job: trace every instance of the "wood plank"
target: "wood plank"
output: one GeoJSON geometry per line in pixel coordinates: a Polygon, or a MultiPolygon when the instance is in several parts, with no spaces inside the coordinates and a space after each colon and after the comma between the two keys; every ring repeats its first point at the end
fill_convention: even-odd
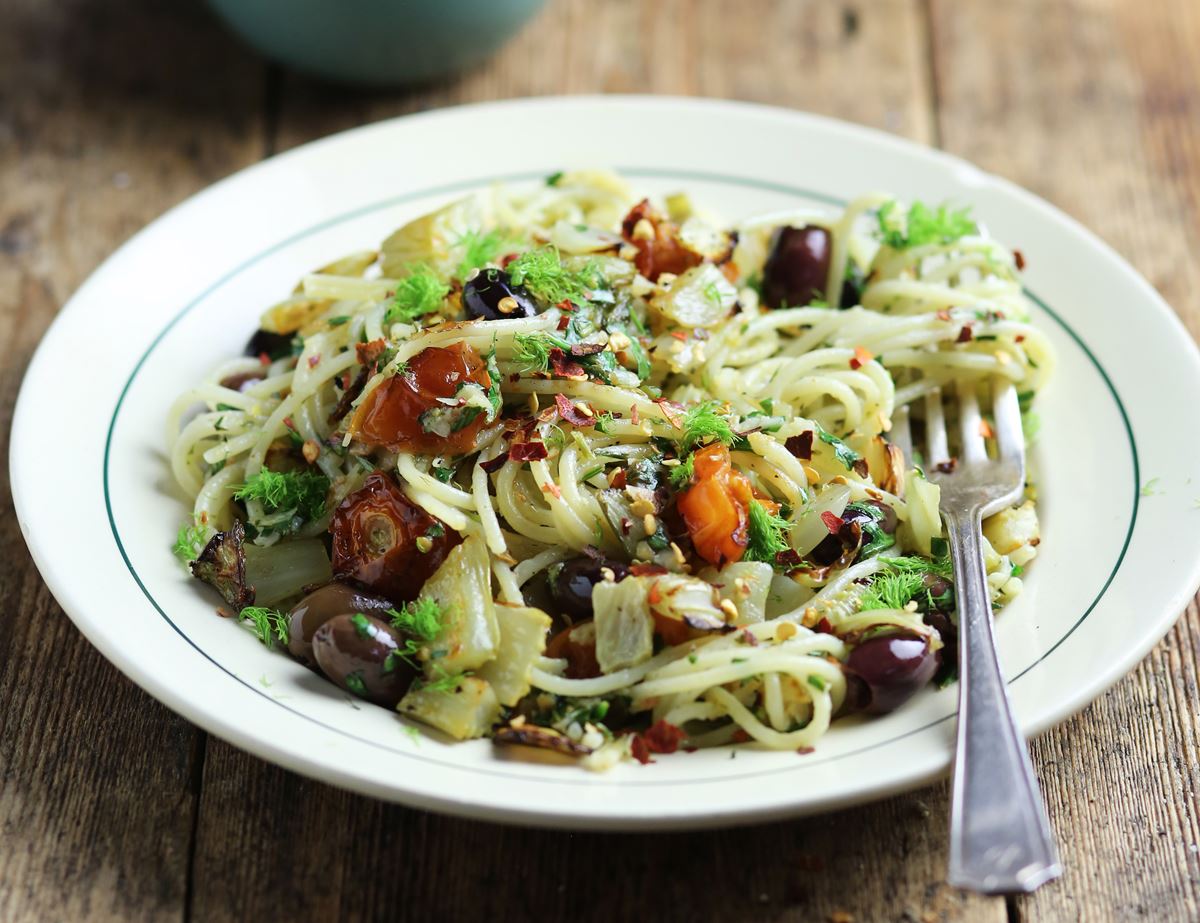
{"type": "MultiPolygon", "coordinates": [[[[1111,0],[1047,4],[1031,0],[998,4],[968,4],[935,0],[931,7],[943,146],[1042,194],[1104,236],[1155,284],[1194,333],[1200,332],[1200,162],[1200,65],[1200,9],[1190,0],[1134,4],[1111,0]]],[[[1027,919],[1196,919],[1200,914],[1200,824],[1195,813],[1200,782],[1197,673],[1200,614],[1194,601],[1176,628],[1135,673],[1076,718],[1039,740],[1034,748],[1068,869],[1064,880],[1015,905],[1027,919]]],[[[1146,502],[1173,502],[1171,497],[1154,497],[1146,502]]]]}
{"type": "MultiPolygon", "coordinates": [[[[211,739],[206,762],[197,841],[193,917],[207,921],[271,918],[367,920],[406,916],[459,919],[496,914],[519,920],[653,918],[827,920],[844,913],[859,921],[1004,920],[1004,901],[962,895],[945,885],[946,794],[944,785],[876,805],[796,822],[725,832],[646,836],[567,834],[511,829],[442,818],[371,801],[299,778],[211,739]]],[[[629,0],[599,4],[575,0],[553,4],[492,62],[462,77],[414,92],[362,95],[285,75],[275,145],[279,150],[370,120],[459,102],[560,92],[650,92],[724,96],[785,105],[837,115],[928,141],[932,126],[922,18],[914,1],[839,5],[765,0],[737,4],[736,14],[721,0],[644,4],[629,0]]]]}
{"type": "Polygon", "coordinates": [[[873,125],[920,140],[929,140],[933,121],[924,55],[924,28],[916,0],[883,0],[845,5],[787,0],[744,0],[734,9],[723,0],[665,0],[661,2],[560,0],[547,8],[489,63],[466,74],[413,92],[363,94],[319,84],[290,74],[284,78],[277,148],[281,150],[329,133],[395,115],[466,102],[550,94],[621,92],[712,96],[789,106],[873,125]]]}
{"type": "MultiPolygon", "coordinates": [[[[0,366],[0,458],[7,458],[12,405],[31,352],[59,306],[92,268],[134,230],[186,195],[261,155],[263,133],[259,109],[263,69],[216,26],[198,4],[9,1],[0,33],[0,338],[6,359],[0,366]]],[[[120,676],[72,626],[44,587],[25,549],[14,517],[6,464],[0,466],[0,546],[10,550],[0,565],[0,595],[9,603],[0,622],[0,847],[0,918],[7,921],[92,920],[169,920],[182,918],[203,736],[120,676]]]]}

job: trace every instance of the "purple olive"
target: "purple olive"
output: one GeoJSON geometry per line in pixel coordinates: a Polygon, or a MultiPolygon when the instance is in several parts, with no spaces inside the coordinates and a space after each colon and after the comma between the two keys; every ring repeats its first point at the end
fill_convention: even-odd
{"type": "Polygon", "coordinates": [[[784,227],[777,232],[769,255],[764,265],[762,287],[763,303],[767,308],[802,307],[823,296],[826,288],[831,258],[831,238],[828,229],[814,226],[784,227]]]}
{"type": "Polygon", "coordinates": [[[415,670],[401,657],[392,655],[402,644],[399,633],[388,624],[380,619],[360,613],[339,615],[324,623],[313,636],[312,646],[315,659],[325,675],[337,685],[376,704],[392,707],[403,697],[415,675],[415,670]]]}
{"type": "Polygon", "coordinates": [[[493,320],[534,316],[538,310],[529,292],[522,286],[513,283],[505,270],[489,268],[481,271],[466,281],[463,288],[462,301],[464,309],[472,319],[493,320]]]}
{"type": "Polygon", "coordinates": [[[288,649],[292,656],[306,664],[314,663],[312,640],[315,633],[325,623],[336,616],[358,613],[384,612],[393,607],[389,601],[371,596],[344,583],[332,582],[315,590],[304,597],[290,610],[288,623],[289,631],[288,649]]]}
{"type": "Polygon", "coordinates": [[[611,569],[617,582],[629,575],[629,568],[623,563],[602,558],[578,557],[565,562],[550,582],[551,593],[561,612],[576,621],[593,618],[592,591],[594,586],[604,579],[602,568],[611,569]]]}
{"type": "Polygon", "coordinates": [[[877,636],[867,639],[854,648],[845,666],[849,679],[858,680],[852,684],[847,697],[849,706],[875,714],[888,713],[904,703],[931,680],[938,667],[938,659],[926,639],[908,631],[877,636]]]}
{"type": "Polygon", "coordinates": [[[838,560],[848,544],[853,547],[853,531],[845,527],[857,522],[861,531],[868,523],[877,522],[884,532],[891,534],[895,531],[898,521],[895,511],[887,504],[870,498],[847,506],[840,518],[845,525],[837,534],[830,534],[819,543],[809,555],[812,561],[822,566],[831,564],[838,560]]]}

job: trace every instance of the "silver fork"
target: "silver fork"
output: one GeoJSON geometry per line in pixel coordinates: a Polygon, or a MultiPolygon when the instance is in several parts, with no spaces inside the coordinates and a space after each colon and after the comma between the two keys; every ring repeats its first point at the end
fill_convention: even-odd
{"type": "MultiPolygon", "coordinates": [[[[1030,892],[1062,874],[1059,859],[1029,755],[1014,719],[996,651],[981,540],[981,519],[1017,502],[1022,495],[1025,469],[1024,446],[1017,395],[1011,382],[1003,381],[994,385],[993,404],[997,458],[987,456],[975,386],[961,383],[957,390],[962,447],[959,458],[950,458],[940,388],[925,399],[926,474],[941,490],[940,508],[946,523],[955,577],[959,638],[959,711],[951,806],[949,882],[956,886],[986,893],[1030,892]]],[[[894,432],[906,456],[911,450],[906,410],[898,412],[894,432]]]]}

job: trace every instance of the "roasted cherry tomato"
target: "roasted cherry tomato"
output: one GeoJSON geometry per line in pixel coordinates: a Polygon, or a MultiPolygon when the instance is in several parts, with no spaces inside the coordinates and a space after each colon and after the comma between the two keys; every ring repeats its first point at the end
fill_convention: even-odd
{"type": "Polygon", "coordinates": [[[564,658],[569,662],[565,674],[568,678],[577,679],[592,678],[602,674],[596,658],[595,643],[595,627],[593,621],[589,619],[562,630],[554,635],[548,642],[545,653],[548,658],[564,658]]]}
{"type": "Polygon", "coordinates": [[[678,228],[654,209],[647,200],[642,200],[625,217],[622,227],[624,237],[639,249],[634,261],[637,271],[652,281],[656,281],[661,274],[665,272],[677,275],[701,263],[703,259],[701,255],[685,247],[678,239],[678,228]],[[654,232],[648,236],[635,230],[644,219],[654,232]]]}
{"type": "Polygon", "coordinates": [[[475,408],[464,408],[457,419],[449,422],[449,432],[436,432],[447,427],[434,425],[429,417],[421,418],[426,413],[445,414],[454,410],[438,398],[453,398],[463,384],[475,383],[486,391],[492,385],[483,360],[471,346],[458,342],[446,347],[428,347],[410,359],[406,371],[383,382],[369,394],[355,412],[350,431],[359,442],[372,446],[383,446],[391,450],[427,454],[456,454],[470,451],[484,422],[484,415],[475,408]]]}
{"type": "Polygon", "coordinates": [[[749,480],[741,473],[733,470],[728,449],[718,442],[697,450],[694,454],[694,483],[678,497],[678,508],[687,526],[695,550],[703,559],[716,566],[741,560],[748,540],[747,535],[749,503],[755,496],[749,480]]]}
{"type": "Polygon", "coordinates": [[[333,571],[336,579],[351,581],[398,604],[415,598],[425,582],[441,564],[451,549],[461,541],[461,536],[411,502],[391,477],[378,471],[368,476],[362,488],[348,496],[336,510],[331,522],[333,571]]]}

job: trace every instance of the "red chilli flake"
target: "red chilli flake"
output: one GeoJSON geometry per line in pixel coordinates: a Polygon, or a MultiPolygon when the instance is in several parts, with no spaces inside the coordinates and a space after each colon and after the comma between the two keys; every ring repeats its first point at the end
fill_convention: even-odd
{"type": "Polygon", "coordinates": [[[650,756],[649,748],[641,736],[635,734],[632,739],[631,744],[631,754],[640,764],[644,765],[655,762],[650,756]]]}
{"type": "Polygon", "coordinates": [[[837,535],[844,525],[844,520],[837,516],[830,511],[821,512],[821,518],[830,534],[837,535]]]}
{"type": "Polygon", "coordinates": [[[637,404],[633,404],[631,408],[630,420],[635,426],[640,424],[640,417],[637,404]]]}
{"type": "Polygon", "coordinates": [[[953,319],[948,309],[941,309],[935,313],[937,318],[938,319],[945,322],[949,322],[953,319]]]}
{"type": "Polygon", "coordinates": [[[849,361],[850,368],[856,370],[874,359],[874,354],[860,345],[854,348],[854,355],[849,361]]]}
{"type": "Polygon", "coordinates": [[[545,493],[549,493],[557,499],[561,499],[562,495],[561,490],[557,485],[552,482],[547,482],[541,485],[541,490],[545,493]]]}
{"type": "Polygon", "coordinates": [[[270,356],[264,351],[259,354],[258,358],[260,362],[263,366],[269,366],[271,362],[270,356]]]}
{"type": "Polygon", "coordinates": [[[814,747],[808,746],[798,748],[796,752],[801,756],[808,755],[816,751],[814,747]]]}
{"type": "Polygon", "coordinates": [[[818,633],[833,634],[834,630],[832,623],[826,618],[822,617],[820,621],[816,624],[815,629],[818,633]]]}
{"type": "Polygon", "coordinates": [[[949,460],[937,463],[935,467],[938,472],[946,474],[950,474],[953,473],[957,466],[958,461],[956,457],[951,457],[949,460]]]}
{"type": "Polygon", "coordinates": [[[290,416],[283,418],[283,421],[282,421],[287,429],[293,431],[297,431],[293,420],[290,416]]]}
{"type": "Polygon", "coordinates": [[[735,743],[746,743],[751,739],[749,734],[742,728],[738,728],[731,737],[731,741],[735,743]]]}
{"type": "Polygon", "coordinates": [[[790,548],[777,553],[775,563],[779,566],[787,568],[792,568],[800,566],[803,560],[797,551],[790,548]]]}
{"type": "Polygon", "coordinates": [[[320,363],[321,359],[321,354],[313,354],[308,357],[307,363],[310,368],[314,368],[320,363]]]}
{"type": "Polygon", "coordinates": [[[508,455],[513,461],[520,462],[543,460],[549,456],[545,444],[538,442],[529,442],[527,443],[514,443],[510,448],[508,455]]]}
{"type": "Polygon", "coordinates": [[[556,329],[559,331],[564,331],[570,326],[570,318],[565,313],[557,320],[556,329]]]}
{"type": "Polygon", "coordinates": [[[494,473],[500,469],[507,461],[510,453],[506,450],[501,453],[494,458],[488,461],[481,461],[480,466],[488,474],[494,473]]]}
{"type": "Polygon", "coordinates": [[[598,343],[577,343],[570,346],[570,354],[575,357],[582,357],[594,355],[604,351],[605,345],[598,343]]]}
{"type": "Polygon", "coordinates": [[[965,343],[971,341],[973,338],[973,333],[971,327],[968,325],[964,325],[960,330],[955,343],[965,343]]]}
{"type": "Polygon", "coordinates": [[[743,630],[740,636],[740,641],[750,647],[756,647],[760,645],[759,639],[750,631],[743,629],[743,630]]]}
{"type": "Polygon", "coordinates": [[[784,445],[786,450],[795,457],[802,460],[811,460],[814,435],[814,430],[810,430],[791,437],[787,438],[784,445]]]}
{"type": "Polygon", "coordinates": [[[572,401],[564,395],[560,393],[555,395],[555,402],[557,410],[562,419],[577,427],[584,427],[592,425],[593,421],[580,411],[572,401]]]}
{"type": "MultiPolygon", "coordinates": [[[[636,563],[629,566],[630,573],[634,576],[653,576],[664,575],[668,573],[667,568],[661,565],[652,563],[636,563]]],[[[652,589],[657,589],[657,584],[652,589]]]]}
{"type": "Polygon", "coordinates": [[[610,487],[619,489],[625,487],[627,483],[627,471],[623,468],[618,468],[612,475],[609,482],[610,487]]]}
{"type": "Polygon", "coordinates": [[[573,380],[587,380],[586,372],[582,366],[568,357],[562,349],[555,347],[550,350],[549,358],[552,371],[557,376],[573,380]]]}
{"type": "Polygon", "coordinates": [[[686,733],[678,727],[662,719],[661,719],[640,735],[649,751],[658,754],[669,754],[677,751],[681,743],[686,737],[686,733]]]}
{"type": "Polygon", "coordinates": [[[1025,269],[1026,261],[1021,250],[1017,249],[1014,249],[1013,254],[1016,267],[1019,271],[1025,269]]]}
{"type": "Polygon", "coordinates": [[[504,255],[501,259],[500,264],[502,268],[507,268],[507,266],[517,258],[519,254],[514,252],[504,255]]]}

